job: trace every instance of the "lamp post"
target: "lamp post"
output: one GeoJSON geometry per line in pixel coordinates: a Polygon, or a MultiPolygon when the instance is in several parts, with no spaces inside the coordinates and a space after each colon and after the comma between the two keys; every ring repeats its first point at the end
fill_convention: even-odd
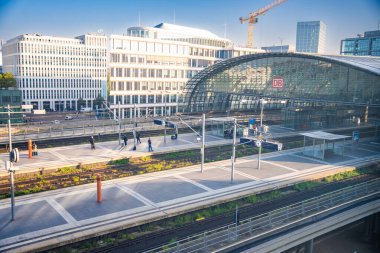
{"type": "Polygon", "coordinates": [[[167,104],[166,103],[166,93],[165,95],[163,91],[162,94],[164,101],[164,113],[163,111],[164,115],[164,142],[166,145],[166,119],[167,121],[166,116],[167,113],[166,108],[167,104]]]}
{"type": "MultiPolygon", "coordinates": [[[[15,207],[14,190],[14,170],[12,170],[12,161],[10,158],[9,166],[8,170],[10,174],[11,190],[11,221],[14,221],[14,211],[15,207]]],[[[8,128],[9,146],[9,152],[13,151],[12,150],[12,141],[11,126],[11,122],[10,115],[11,111],[9,103],[7,108],[8,112],[8,128]]]]}
{"type": "Polygon", "coordinates": [[[262,144],[262,139],[263,123],[262,125],[263,117],[263,113],[264,103],[266,103],[267,102],[263,99],[260,99],[261,106],[260,123],[260,132],[259,137],[260,143],[259,147],[258,160],[258,170],[260,170],[261,166],[261,160],[260,162],[261,158],[262,144]]]}
{"type": "Polygon", "coordinates": [[[205,148],[205,129],[206,131],[205,126],[205,115],[203,112],[202,117],[202,142],[201,146],[202,144],[201,151],[201,173],[203,173],[204,165],[205,148]]]}
{"type": "Polygon", "coordinates": [[[118,128],[119,140],[119,145],[121,145],[121,116],[120,118],[121,114],[120,101],[119,99],[118,104],[118,126],[119,130],[118,128]]]}
{"type": "Polygon", "coordinates": [[[233,138],[233,146],[231,160],[232,165],[231,168],[231,184],[233,184],[234,177],[235,161],[236,145],[237,126],[237,120],[235,117],[234,121],[234,125],[233,138]]]}
{"type": "Polygon", "coordinates": [[[135,131],[136,123],[136,114],[137,112],[136,105],[134,102],[134,118],[133,129],[134,145],[134,151],[136,148],[136,129],[135,131]]]}
{"type": "MultiPolygon", "coordinates": [[[[205,145],[205,135],[206,131],[205,124],[206,121],[205,114],[202,114],[202,135],[201,152],[201,173],[203,173],[204,165],[205,145]]],[[[196,134],[199,136],[201,134],[196,131],[189,125],[179,117],[178,117],[180,121],[188,127],[196,134]]]]}

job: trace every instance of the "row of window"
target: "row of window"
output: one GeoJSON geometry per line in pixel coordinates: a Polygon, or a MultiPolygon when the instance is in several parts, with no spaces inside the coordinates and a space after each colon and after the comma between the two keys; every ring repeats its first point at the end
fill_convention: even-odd
{"type": "Polygon", "coordinates": [[[42,55],[51,54],[68,55],[85,56],[106,57],[106,47],[91,48],[83,46],[84,45],[78,46],[72,46],[65,43],[61,44],[62,45],[56,44],[47,44],[29,43],[21,41],[23,42],[18,43],[17,52],[21,53],[44,54],[42,55]]]}
{"type": "Polygon", "coordinates": [[[130,77],[151,78],[187,78],[187,72],[192,72],[190,71],[183,70],[163,69],[156,69],[134,68],[111,68],[110,71],[110,76],[113,77],[130,77]]]}
{"type": "Polygon", "coordinates": [[[48,89],[46,88],[55,89],[101,89],[102,85],[102,82],[106,82],[101,80],[85,79],[48,79],[22,78],[24,79],[19,79],[17,80],[18,84],[18,88],[19,87],[23,89],[28,88],[37,88],[48,89]]]}
{"type": "Polygon", "coordinates": [[[106,78],[107,74],[106,73],[106,68],[94,68],[90,69],[86,68],[68,68],[34,67],[23,67],[17,66],[16,71],[16,76],[27,76],[34,77],[38,76],[49,77],[81,77],[102,78],[106,78]]]}
{"type": "Polygon", "coordinates": [[[184,100],[183,95],[179,94],[169,95],[161,95],[155,94],[157,95],[133,95],[117,96],[113,96],[113,98],[111,98],[114,102],[114,104],[118,104],[119,100],[121,104],[143,104],[164,103],[178,103],[176,102],[182,103],[184,100]]]}
{"type": "MultiPolygon", "coordinates": [[[[380,51],[380,38],[363,38],[365,39],[347,40],[343,40],[342,43],[342,47],[341,52],[346,52],[369,51],[380,51]]],[[[368,52],[367,55],[371,55],[368,52]]]]}
{"type": "Polygon", "coordinates": [[[1,102],[2,104],[13,103],[17,103],[21,102],[20,99],[22,99],[18,96],[1,96],[0,99],[1,97],[1,102]]]}
{"type": "Polygon", "coordinates": [[[191,47],[182,45],[161,43],[157,42],[133,41],[126,39],[115,39],[111,38],[111,49],[119,49],[129,51],[143,52],[152,53],[160,53],[172,55],[196,56],[209,57],[216,58],[218,50],[201,48],[195,47],[191,47]]]}
{"type": "Polygon", "coordinates": [[[17,64],[34,65],[60,66],[64,66],[87,67],[106,67],[106,57],[84,57],[62,56],[56,56],[38,55],[30,54],[32,55],[22,54],[17,58],[17,64]]]}
{"type": "Polygon", "coordinates": [[[97,90],[22,90],[22,94],[23,100],[42,99],[76,99],[76,100],[80,98],[87,99],[94,99],[98,96],[100,92],[97,90]]]}
{"type": "Polygon", "coordinates": [[[130,82],[116,82],[112,81],[111,84],[111,92],[114,91],[141,91],[148,90],[152,91],[157,90],[177,90],[182,91],[186,83],[182,82],[130,82]]]}

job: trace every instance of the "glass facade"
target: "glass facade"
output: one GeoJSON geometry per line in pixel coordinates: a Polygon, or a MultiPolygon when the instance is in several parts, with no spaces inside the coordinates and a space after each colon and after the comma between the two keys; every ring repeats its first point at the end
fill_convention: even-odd
{"type": "Polygon", "coordinates": [[[265,108],[308,108],[316,111],[329,110],[328,117],[332,118],[336,116],[342,108],[349,110],[357,106],[369,105],[371,115],[380,115],[380,72],[378,68],[376,74],[354,66],[350,66],[347,62],[340,62],[327,57],[298,54],[261,54],[239,57],[224,61],[200,73],[187,83],[184,109],[188,112],[222,112],[254,110],[259,107],[259,98],[265,98],[270,102],[265,108]],[[277,84],[280,79],[280,85],[277,84]]]}
{"type": "Polygon", "coordinates": [[[323,53],[325,49],[326,25],[323,22],[319,21],[312,21],[308,22],[297,22],[296,49],[297,52],[320,53],[323,53]]]}
{"type": "Polygon", "coordinates": [[[350,55],[373,56],[380,56],[380,30],[376,31],[369,31],[364,33],[364,37],[358,36],[360,37],[354,38],[348,38],[344,40],[341,41],[341,49],[340,53],[343,55],[350,55]]]}

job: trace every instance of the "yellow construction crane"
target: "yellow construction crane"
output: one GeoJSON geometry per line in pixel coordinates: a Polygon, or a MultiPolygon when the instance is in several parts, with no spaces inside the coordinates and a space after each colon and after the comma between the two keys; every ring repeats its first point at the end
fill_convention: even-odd
{"type": "Polygon", "coordinates": [[[248,42],[247,46],[250,48],[252,48],[253,42],[253,24],[255,24],[258,22],[258,18],[257,17],[264,14],[271,9],[281,4],[288,0],[276,0],[270,4],[262,8],[261,8],[254,12],[251,12],[247,18],[241,17],[239,19],[241,23],[242,24],[247,21],[248,21],[248,42]]]}

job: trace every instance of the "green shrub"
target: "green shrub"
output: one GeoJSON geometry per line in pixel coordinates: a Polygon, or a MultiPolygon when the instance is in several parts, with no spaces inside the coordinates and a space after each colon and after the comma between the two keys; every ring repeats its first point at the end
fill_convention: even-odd
{"type": "Polygon", "coordinates": [[[300,192],[301,191],[307,190],[312,188],[321,184],[320,182],[308,181],[310,182],[304,182],[295,184],[293,187],[293,189],[300,192]]]}
{"type": "Polygon", "coordinates": [[[248,196],[246,199],[248,203],[252,203],[253,204],[257,202],[258,202],[258,197],[255,195],[250,195],[252,196],[248,196]]]}

